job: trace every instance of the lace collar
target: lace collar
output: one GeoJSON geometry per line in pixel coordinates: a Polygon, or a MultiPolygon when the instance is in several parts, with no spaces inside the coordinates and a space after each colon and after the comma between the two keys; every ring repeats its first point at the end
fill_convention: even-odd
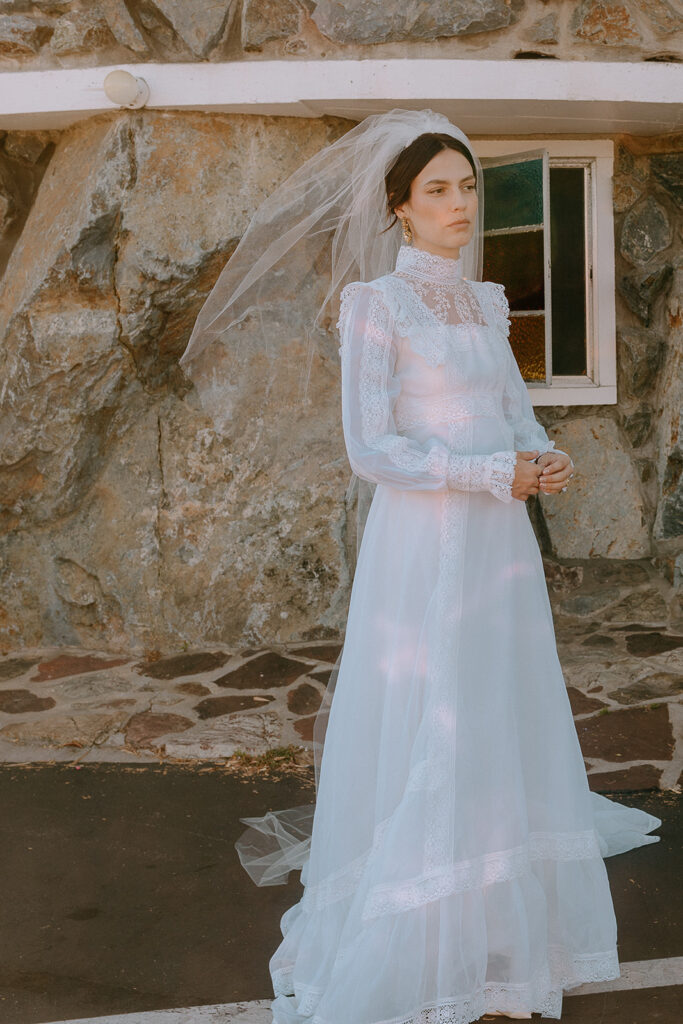
{"type": "Polygon", "coordinates": [[[426,281],[443,284],[453,283],[462,280],[463,261],[462,257],[455,259],[433,254],[421,249],[406,245],[401,245],[398,254],[395,269],[426,281]]]}

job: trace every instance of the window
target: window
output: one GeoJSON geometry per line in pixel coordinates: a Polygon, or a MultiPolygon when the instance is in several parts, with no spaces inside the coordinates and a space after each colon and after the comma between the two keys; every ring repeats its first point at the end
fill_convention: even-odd
{"type": "Polygon", "coordinates": [[[505,284],[511,312],[510,342],[534,404],[604,404],[616,402],[616,361],[612,187],[613,147],[611,140],[484,139],[475,141],[484,172],[484,278],[505,284]]]}

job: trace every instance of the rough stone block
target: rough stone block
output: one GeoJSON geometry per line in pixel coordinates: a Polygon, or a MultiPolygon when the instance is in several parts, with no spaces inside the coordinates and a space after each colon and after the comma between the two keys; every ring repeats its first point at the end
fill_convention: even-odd
{"type": "Polygon", "coordinates": [[[605,556],[612,558],[640,558],[650,553],[650,542],[647,524],[647,513],[635,468],[614,421],[599,415],[556,423],[548,432],[558,447],[573,455],[576,467],[572,485],[565,494],[539,496],[556,555],[563,558],[605,556]]]}
{"type": "Polygon", "coordinates": [[[329,38],[340,43],[377,43],[404,40],[434,39],[443,36],[455,36],[494,31],[515,24],[523,7],[523,0],[469,0],[456,4],[442,0],[433,0],[429,5],[419,0],[411,0],[401,5],[388,5],[380,0],[354,0],[350,3],[341,3],[336,0],[320,0],[315,6],[312,17],[321,32],[329,38]]]}
{"type": "Polygon", "coordinates": [[[198,4],[188,0],[153,0],[154,5],[170,23],[181,38],[197,57],[206,57],[222,37],[234,0],[217,0],[211,3],[198,4]]]}
{"type": "Polygon", "coordinates": [[[271,695],[237,695],[234,696],[209,697],[199,702],[194,708],[199,719],[203,720],[231,714],[236,712],[261,707],[275,698],[271,695]]]}
{"type": "Polygon", "coordinates": [[[602,2],[602,0],[585,0],[575,9],[570,22],[570,27],[576,37],[596,44],[617,46],[640,43],[640,33],[628,7],[621,3],[602,2]]]}
{"type": "Polygon", "coordinates": [[[31,57],[38,53],[41,48],[50,38],[54,29],[53,21],[45,18],[33,18],[18,14],[0,14],[0,57],[11,58],[31,57]]]}
{"type": "Polygon", "coordinates": [[[49,45],[51,50],[60,57],[75,54],[86,54],[111,45],[115,42],[107,22],[96,7],[87,7],[63,15],[56,20],[49,45]]]}
{"type": "Polygon", "coordinates": [[[637,708],[615,711],[578,720],[576,726],[583,755],[613,762],[645,760],[670,760],[674,749],[674,741],[666,704],[653,708],[637,708]]]}
{"type": "Polygon", "coordinates": [[[195,723],[189,718],[172,713],[156,713],[147,711],[133,715],[126,724],[125,730],[126,742],[134,746],[152,746],[159,737],[167,734],[180,732],[193,727],[195,723]]]}
{"type": "Polygon", "coordinates": [[[658,789],[662,770],[646,764],[631,767],[623,771],[605,772],[593,772],[588,775],[589,788],[593,791],[600,792],[639,791],[643,790],[658,789]]]}
{"type": "MultiPolygon", "coordinates": [[[[666,192],[674,201],[679,208],[683,207],[683,154],[679,153],[655,154],[650,158],[650,165],[652,177],[666,192]]],[[[679,20],[679,29],[683,27],[683,21],[679,20]]]]}
{"type": "Polygon", "coordinates": [[[99,6],[115,38],[121,45],[138,53],[143,53],[148,50],[148,45],[127,8],[124,0],[98,0],[99,6]]]}
{"type": "Polygon", "coordinates": [[[666,209],[651,195],[647,195],[627,212],[623,221],[620,240],[620,250],[625,259],[637,266],[646,264],[658,253],[668,248],[672,240],[672,227],[666,209]]]}
{"type": "Polygon", "coordinates": [[[245,0],[242,7],[241,24],[242,47],[247,51],[260,50],[264,43],[278,39],[288,38],[298,31],[303,9],[293,0],[245,0]]]}

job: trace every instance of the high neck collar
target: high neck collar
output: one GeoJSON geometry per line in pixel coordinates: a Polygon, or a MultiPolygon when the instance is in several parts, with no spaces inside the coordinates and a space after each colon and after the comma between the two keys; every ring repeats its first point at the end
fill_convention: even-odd
{"type": "Polygon", "coordinates": [[[397,258],[395,269],[407,273],[424,280],[436,283],[454,283],[462,279],[463,263],[462,256],[457,259],[440,256],[412,246],[401,245],[397,258]]]}

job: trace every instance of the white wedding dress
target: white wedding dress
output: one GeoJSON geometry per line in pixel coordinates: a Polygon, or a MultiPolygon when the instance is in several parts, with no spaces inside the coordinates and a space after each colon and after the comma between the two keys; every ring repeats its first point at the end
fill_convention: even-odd
{"type": "MultiPolygon", "coordinates": [[[[273,1024],[469,1024],[493,1009],[561,1018],[562,992],[581,983],[619,977],[616,923],[604,858],[660,839],[649,834],[662,821],[640,809],[626,807],[590,791],[558,655],[542,560],[525,504],[510,495],[516,451],[554,449],[534,412],[508,341],[508,305],[502,285],[463,280],[460,262],[402,246],[394,272],[368,284],[354,283],[343,290],[340,319],[343,428],[349,459],[357,476],[376,483],[356,566],[345,637],[323,748],[311,837],[279,826],[277,813],[243,821],[280,839],[285,861],[302,867],[303,897],[281,917],[283,940],[271,958],[273,1024]]],[[[249,870],[249,843],[237,845],[249,870]]]]}

